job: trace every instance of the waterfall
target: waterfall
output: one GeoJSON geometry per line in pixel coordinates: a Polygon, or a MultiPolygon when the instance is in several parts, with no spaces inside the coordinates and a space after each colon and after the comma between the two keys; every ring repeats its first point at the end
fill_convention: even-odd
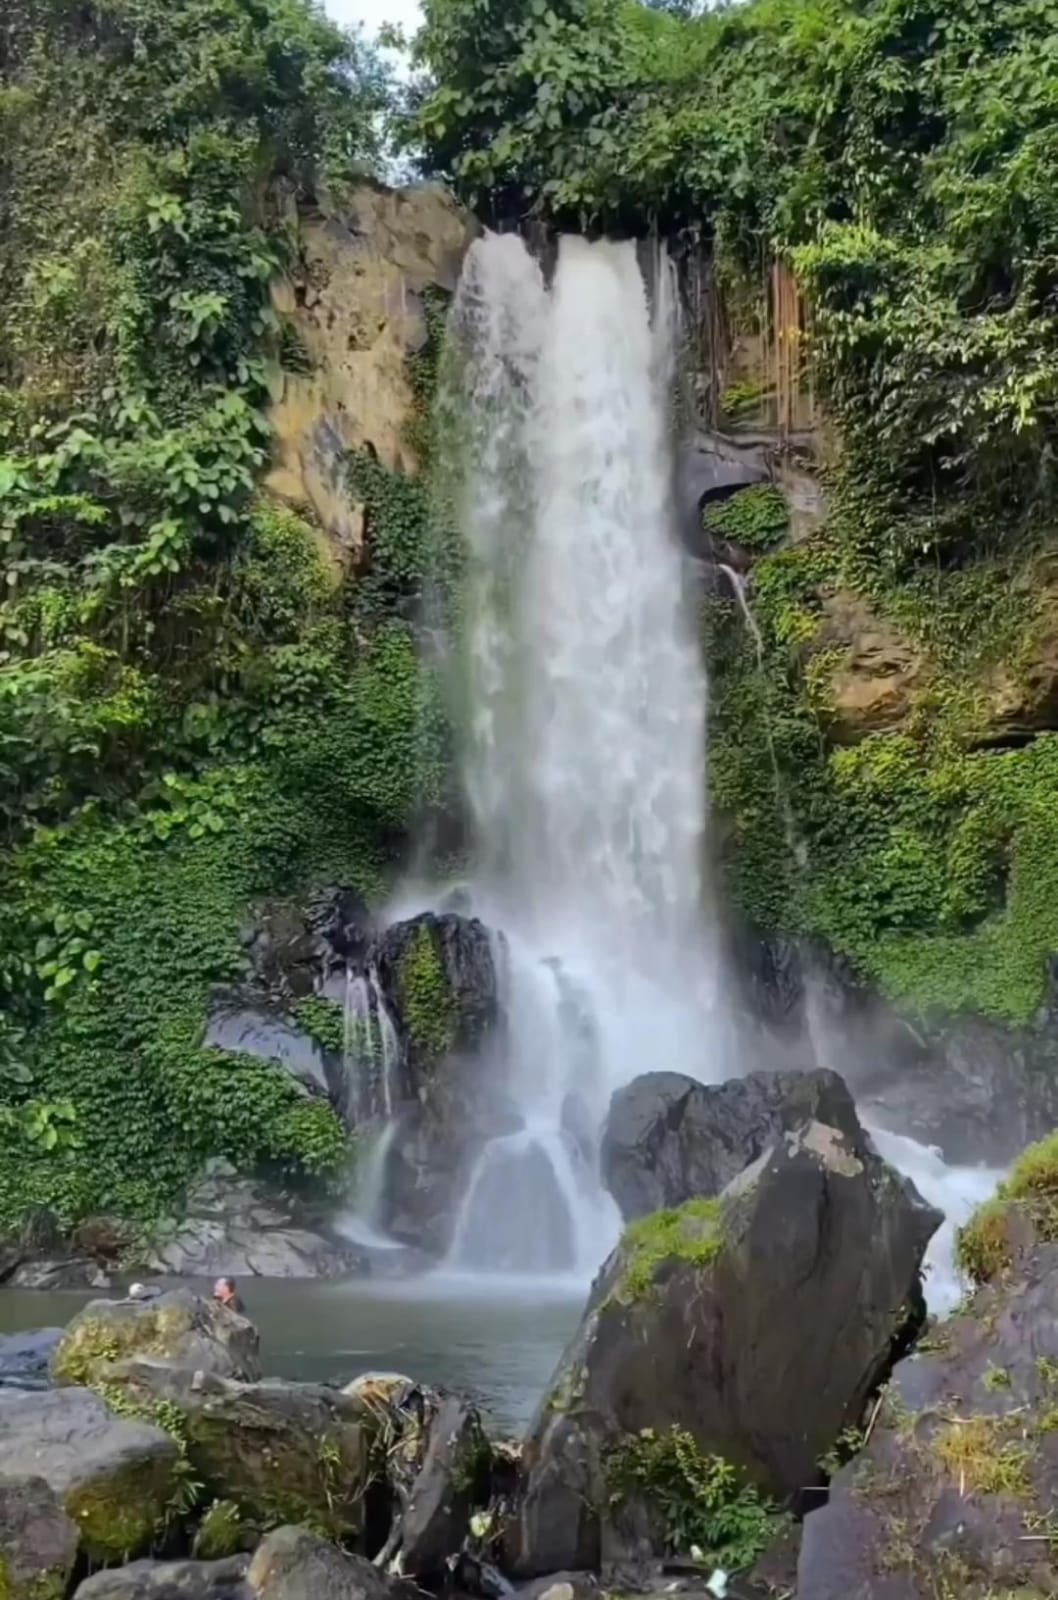
{"type": "Polygon", "coordinates": [[[348,1119],[362,1137],[356,1177],[356,1212],[343,1220],[343,1231],[349,1237],[373,1246],[390,1244],[380,1228],[387,1157],[398,1128],[395,1112],[400,1096],[401,1046],[387,1007],[374,965],[365,972],[347,971],[344,1016],[344,1072],[348,1119]]]}
{"type": "Polygon", "coordinates": [[[617,1233],[617,1216],[597,1177],[597,1137],[613,1090],[641,1072],[661,1066],[715,1080],[733,1071],[717,1006],[719,988],[703,876],[706,688],[672,512],[671,384],[678,338],[674,269],[662,249],[655,254],[651,307],[634,245],[563,238],[550,287],[520,239],[488,236],[471,247],[453,317],[464,400],[464,476],[457,500],[469,555],[461,640],[468,706],[464,776],[477,842],[476,906],[507,935],[505,1071],[522,1126],[487,1147],[469,1183],[452,1248],[453,1262],[591,1271],[617,1233]]]}

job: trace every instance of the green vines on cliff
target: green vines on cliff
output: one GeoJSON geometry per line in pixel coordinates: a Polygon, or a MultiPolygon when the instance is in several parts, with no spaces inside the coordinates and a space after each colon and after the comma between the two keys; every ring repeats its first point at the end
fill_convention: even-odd
{"type": "MultiPolygon", "coordinates": [[[[969,1006],[1012,1021],[1029,1020],[1044,996],[1045,957],[1058,946],[1054,705],[1038,707],[1027,733],[995,734],[996,704],[1029,690],[1053,602],[1053,553],[1058,540],[1058,304],[1053,267],[1058,231],[1053,192],[1056,0],[753,0],[691,16],[626,0],[428,0],[418,55],[433,79],[416,107],[416,129],[434,166],[499,216],[540,217],[563,226],[693,232],[731,298],[757,304],[756,331],[777,331],[765,264],[778,260],[798,279],[811,313],[800,333],[836,449],[829,452],[826,529],[787,551],[774,490],[755,490],[706,511],[707,531],[757,556],[751,598],[765,640],[762,662],[725,597],[710,601],[705,622],[714,669],[710,771],[728,887],[758,927],[822,935],[892,993],[917,1010],[969,1006]],[[821,609],[838,595],[857,597],[922,658],[905,716],[852,747],[835,747],[833,689],[846,654],[828,635],[821,609]]],[[[721,401],[729,423],[750,419],[762,395],[755,377],[735,374],[721,401]]]]}
{"type": "MultiPolygon", "coordinates": [[[[406,600],[415,591],[416,487],[406,479],[394,491],[413,512],[404,542],[383,528],[362,584],[341,571],[319,528],[260,496],[271,436],[264,409],[283,368],[303,368],[305,348],[272,309],[270,285],[294,245],[298,202],[331,195],[375,165],[386,85],[370,52],[300,0],[93,0],[73,11],[50,0],[13,0],[0,64],[0,262],[7,292],[0,310],[0,1022],[1,1226],[38,1202],[68,1221],[105,1208],[148,1222],[172,1209],[201,1160],[216,1154],[299,1181],[329,1181],[343,1170],[347,1144],[336,1117],[269,1063],[201,1047],[211,985],[245,976],[242,936],[248,901],[337,881],[377,894],[402,850],[412,812],[440,794],[446,767],[444,719],[424,692],[406,600]]],[[[430,303],[427,342],[409,373],[419,416],[428,411],[440,311],[430,303]]]]}

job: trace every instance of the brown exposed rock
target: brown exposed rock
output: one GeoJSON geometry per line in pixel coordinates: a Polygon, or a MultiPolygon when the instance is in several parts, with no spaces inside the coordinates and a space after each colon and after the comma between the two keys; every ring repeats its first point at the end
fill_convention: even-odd
{"type": "Polygon", "coordinates": [[[813,654],[835,652],[835,663],[828,682],[826,722],[831,739],[838,744],[856,744],[868,735],[892,729],[906,721],[924,673],[924,656],[887,621],[877,616],[864,599],[848,591],[839,591],[823,599],[821,626],[813,644],[813,654]]]}
{"type": "Polygon", "coordinates": [[[453,290],[471,233],[469,222],[442,188],[426,185],[400,190],[364,184],[340,214],[300,219],[300,252],[296,267],[272,291],[276,310],[291,323],[306,355],[306,372],[276,372],[270,419],[276,435],[275,460],[267,485],[277,496],[312,511],[327,534],[329,551],[342,568],[359,552],[363,534],[363,509],[349,502],[344,489],[344,452],[370,446],[384,466],[412,471],[417,464],[405,434],[413,400],[406,368],[407,357],[421,347],[426,335],[422,295],[431,285],[453,290]]]}

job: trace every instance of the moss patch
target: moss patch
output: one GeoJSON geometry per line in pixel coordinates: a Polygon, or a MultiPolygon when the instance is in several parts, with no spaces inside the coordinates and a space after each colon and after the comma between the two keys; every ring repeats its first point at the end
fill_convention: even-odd
{"type": "Polygon", "coordinates": [[[963,1491],[1024,1497],[1032,1493],[1027,1471],[1035,1450],[1011,1418],[977,1416],[945,1423],[933,1439],[933,1450],[947,1471],[963,1491]]]}
{"type": "Polygon", "coordinates": [[[111,1318],[104,1313],[94,1317],[84,1314],[68,1328],[52,1359],[52,1375],[57,1384],[98,1388],[104,1383],[108,1365],[135,1356],[171,1359],[180,1354],[193,1327],[193,1314],[189,1306],[171,1305],[153,1308],[148,1301],[134,1316],[111,1318]]]}
{"type": "Polygon", "coordinates": [[[409,1038],[420,1053],[430,1059],[440,1059],[454,1048],[457,1029],[456,1009],[439,951],[429,929],[423,925],[416,931],[400,961],[399,972],[401,1008],[409,1038]]]}
{"type": "Polygon", "coordinates": [[[1019,1217],[1028,1219],[1037,1237],[1046,1241],[1058,1239],[1058,1133],[1025,1150],[995,1195],[978,1208],[968,1224],[959,1231],[956,1252],[957,1265],[976,1283],[986,1283],[1008,1268],[1013,1260],[1013,1229],[1019,1217]]]}
{"type": "Polygon", "coordinates": [[[659,1211],[634,1221],[626,1227],[622,1241],[622,1267],[613,1297],[625,1304],[646,1298],[653,1292],[657,1271],[667,1261],[677,1261],[700,1267],[708,1266],[716,1260],[722,1248],[722,1208],[719,1199],[695,1198],[678,1208],[659,1211]]]}

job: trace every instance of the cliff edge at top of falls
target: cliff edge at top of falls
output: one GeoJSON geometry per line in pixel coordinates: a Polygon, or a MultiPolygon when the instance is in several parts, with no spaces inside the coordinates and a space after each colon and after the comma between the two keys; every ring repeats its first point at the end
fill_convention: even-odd
{"type": "Polygon", "coordinates": [[[276,371],[269,419],[275,434],[273,463],[265,484],[272,493],[298,507],[310,508],[326,532],[334,558],[343,569],[361,555],[364,532],[363,506],[350,497],[347,479],[347,453],[366,450],[388,471],[415,472],[420,464],[409,426],[417,406],[408,361],[428,342],[427,303],[431,290],[455,290],[465,252],[476,231],[473,221],[438,184],[393,189],[365,183],[338,210],[297,215],[298,254],[271,292],[275,309],[286,320],[302,352],[301,371],[276,371]]]}

